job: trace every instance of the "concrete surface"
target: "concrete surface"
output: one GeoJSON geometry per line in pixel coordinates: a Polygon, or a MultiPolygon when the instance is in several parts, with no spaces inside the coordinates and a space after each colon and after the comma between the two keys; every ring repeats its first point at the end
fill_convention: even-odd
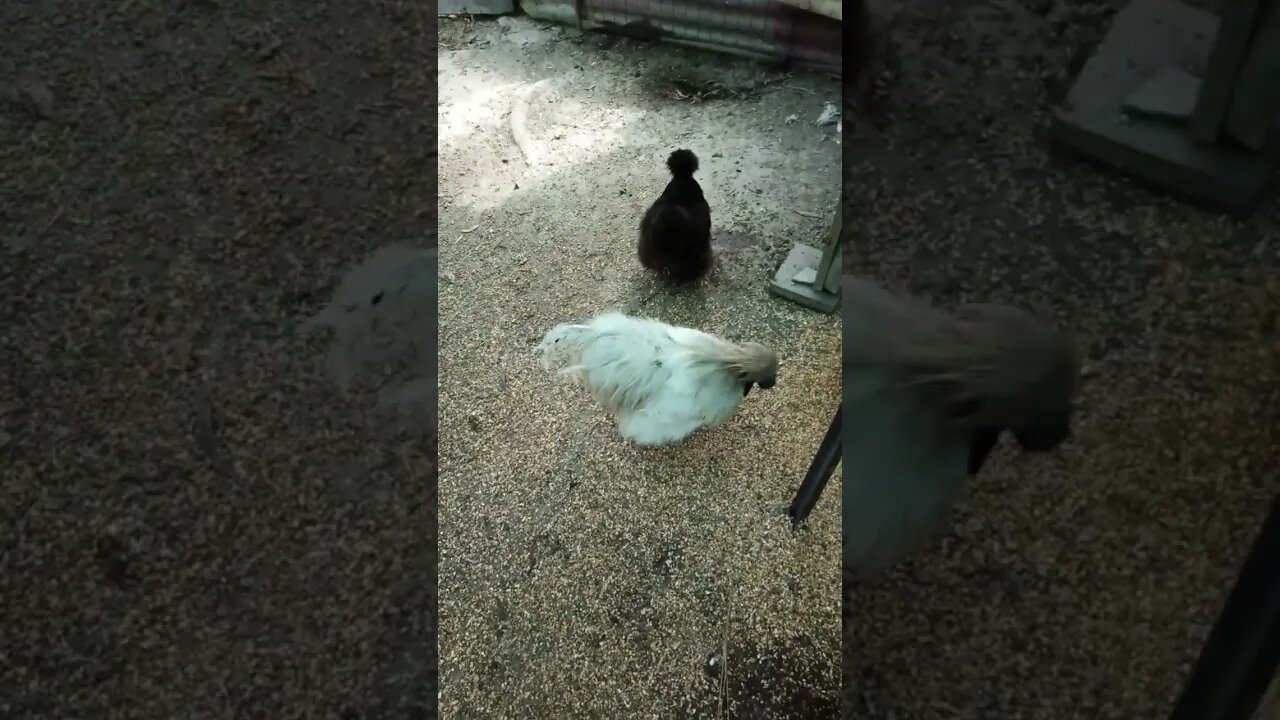
{"type": "MultiPolygon", "coordinates": [[[[828,292],[817,287],[817,270],[822,261],[823,250],[806,244],[797,243],[792,249],[779,267],[769,285],[770,292],[806,307],[826,313],[834,312],[838,308],[840,298],[837,293],[828,292]]],[[[824,278],[830,273],[823,273],[824,278]]]]}
{"type": "Polygon", "coordinates": [[[841,208],[833,208],[831,222],[821,246],[815,247],[798,241],[779,266],[769,284],[770,292],[821,312],[835,312],[840,306],[839,286],[842,268],[840,234],[841,208]]]}
{"type": "Polygon", "coordinates": [[[841,89],[827,77],[777,75],[732,59],[514,20],[501,23],[442,23],[440,66],[441,617],[442,716],[450,718],[611,718],[720,717],[723,693],[734,717],[834,717],[838,703],[838,504],[820,502],[805,533],[793,537],[785,511],[839,401],[839,320],[769,296],[765,288],[775,266],[797,238],[819,243],[837,198],[840,147],[810,121],[841,89]],[[539,366],[531,348],[551,325],[617,309],[772,345],[783,357],[779,382],[773,391],[752,393],[730,422],[673,448],[643,452],[627,444],[581,390],[562,383],[539,366]],[[692,148],[701,158],[700,180],[710,202],[719,266],[700,289],[677,293],[660,290],[634,257],[640,216],[667,183],[666,155],[678,147],[692,148]],[[528,95],[529,166],[509,131],[512,102],[528,95]],[[698,103],[673,98],[675,89],[703,86],[713,78],[722,96],[698,103]]]}
{"type": "Polygon", "coordinates": [[[1200,78],[1175,66],[1169,66],[1142,84],[1124,100],[1121,106],[1121,111],[1145,116],[1151,119],[1186,124],[1193,114],[1200,91],[1202,83],[1200,78]]]}

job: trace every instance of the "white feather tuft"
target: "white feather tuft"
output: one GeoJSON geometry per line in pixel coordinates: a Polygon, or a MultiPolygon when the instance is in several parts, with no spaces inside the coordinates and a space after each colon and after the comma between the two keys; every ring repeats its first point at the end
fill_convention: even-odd
{"type": "Polygon", "coordinates": [[[345,274],[330,303],[321,312],[304,322],[305,331],[330,330],[334,337],[327,360],[330,373],[342,389],[349,389],[358,376],[377,366],[387,383],[380,389],[377,409],[425,424],[431,433],[437,430],[437,249],[394,246],[379,250],[345,274]]]}

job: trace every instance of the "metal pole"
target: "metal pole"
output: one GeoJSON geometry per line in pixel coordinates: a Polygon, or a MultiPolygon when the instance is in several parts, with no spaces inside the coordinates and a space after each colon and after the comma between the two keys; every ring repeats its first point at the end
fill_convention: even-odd
{"type": "Polygon", "coordinates": [[[1280,520],[1280,496],[1276,497],[1233,587],[1171,715],[1169,720],[1245,720],[1253,716],[1280,663],[1280,520]]]}
{"type": "Polygon", "coordinates": [[[841,403],[823,438],[800,487],[787,512],[795,526],[807,518],[823,492],[841,457],[842,409],[841,403]]]}

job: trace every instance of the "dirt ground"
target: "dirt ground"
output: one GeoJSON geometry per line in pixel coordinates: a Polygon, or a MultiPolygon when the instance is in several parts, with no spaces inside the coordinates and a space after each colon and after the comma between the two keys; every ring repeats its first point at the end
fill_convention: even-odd
{"type": "Polygon", "coordinates": [[[0,340],[0,606],[0,715],[12,718],[435,718],[434,545],[435,447],[422,439],[382,437],[358,418],[359,409],[335,396],[317,368],[324,346],[299,339],[298,324],[324,304],[337,271],[390,241],[430,245],[435,218],[435,20],[418,2],[274,3],[208,0],[186,3],[139,0],[108,3],[4,3],[0,10],[0,291],[6,305],[0,340]]]}
{"type": "Polygon", "coordinates": [[[838,404],[839,321],[766,294],[772,271],[795,241],[820,242],[835,204],[840,152],[832,129],[813,125],[826,101],[838,102],[840,85],[826,76],[787,76],[729,59],[505,18],[502,22],[442,23],[440,36],[441,490],[441,704],[444,717],[719,717],[726,700],[731,717],[834,717],[838,712],[838,482],[833,482],[803,535],[793,536],[784,512],[838,404]],[[778,387],[751,395],[732,420],[677,447],[641,451],[620,439],[611,421],[579,389],[562,384],[539,366],[531,348],[552,325],[616,309],[773,346],[783,358],[778,387]],[[662,292],[634,258],[639,218],[668,181],[665,156],[680,146],[700,155],[700,179],[711,207],[719,267],[703,287],[689,292],[662,292]],[[527,134],[535,165],[528,165],[510,130],[510,111],[520,97],[528,97],[527,134]]]}
{"type": "Polygon", "coordinates": [[[1117,3],[1049,0],[1040,3],[918,2],[904,4],[873,123],[864,117],[847,143],[844,165],[848,269],[951,303],[963,300],[1006,301],[1038,309],[1077,334],[1089,361],[1083,408],[1074,440],[1052,457],[1015,460],[1009,447],[994,457],[964,503],[949,536],[881,581],[845,587],[845,700],[852,718],[919,720],[965,718],[1129,720],[1166,717],[1272,498],[1280,487],[1271,470],[1280,444],[1277,311],[1280,306],[1280,208],[1273,202],[1247,221],[1234,221],[1178,202],[1096,166],[1050,154],[1044,136],[1051,106],[1065,91],[1064,73],[1104,34],[1117,3]]]}

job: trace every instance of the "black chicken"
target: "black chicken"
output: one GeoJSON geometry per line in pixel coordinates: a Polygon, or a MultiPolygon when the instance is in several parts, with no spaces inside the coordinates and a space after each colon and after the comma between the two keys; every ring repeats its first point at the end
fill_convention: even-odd
{"type": "Polygon", "coordinates": [[[663,193],[646,212],[641,222],[638,255],[641,263],[669,282],[680,284],[696,281],[708,272],[713,262],[710,233],[710,210],[699,184],[693,177],[699,166],[698,159],[692,151],[679,148],[668,157],[667,164],[672,176],[663,193]]]}

